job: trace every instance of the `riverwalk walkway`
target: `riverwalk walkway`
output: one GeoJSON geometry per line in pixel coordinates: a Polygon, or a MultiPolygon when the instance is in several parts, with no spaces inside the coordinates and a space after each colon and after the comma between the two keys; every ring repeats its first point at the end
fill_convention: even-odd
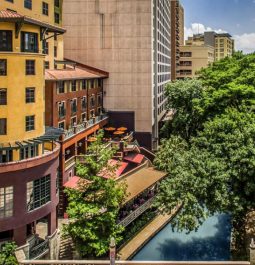
{"type": "Polygon", "coordinates": [[[172,218],[176,214],[180,207],[176,207],[171,213],[172,214],[163,215],[159,215],[155,218],[143,229],[132,239],[122,248],[120,250],[117,255],[119,260],[127,260],[136,253],[158,232],[166,225],[167,225],[172,218]]]}

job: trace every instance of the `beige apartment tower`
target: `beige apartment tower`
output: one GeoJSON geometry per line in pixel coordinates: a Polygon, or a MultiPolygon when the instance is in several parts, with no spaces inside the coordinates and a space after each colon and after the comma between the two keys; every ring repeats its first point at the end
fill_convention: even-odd
{"type": "Polygon", "coordinates": [[[165,113],[166,100],[164,94],[164,85],[171,80],[171,0],[165,0],[86,0],[65,0],[63,10],[63,22],[67,32],[65,39],[65,57],[109,72],[109,79],[104,81],[104,105],[112,120],[118,125],[125,125],[130,129],[135,131],[135,135],[142,145],[153,149],[157,147],[158,135],[158,125],[165,113]]]}

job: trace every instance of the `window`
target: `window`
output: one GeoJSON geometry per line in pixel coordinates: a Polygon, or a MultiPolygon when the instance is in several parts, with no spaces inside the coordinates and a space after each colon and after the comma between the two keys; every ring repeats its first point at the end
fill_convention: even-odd
{"type": "Polygon", "coordinates": [[[38,53],[38,35],[37,33],[25,32],[21,32],[21,51],[23,52],[27,52],[38,53]]]}
{"type": "Polygon", "coordinates": [[[92,118],[96,115],[95,114],[94,110],[90,110],[90,118],[92,118]]]}
{"type": "Polygon", "coordinates": [[[6,30],[0,30],[0,51],[12,51],[12,31],[6,30]]]}
{"type": "Polygon", "coordinates": [[[65,122],[64,121],[59,123],[58,124],[58,128],[65,130],[65,122]]]}
{"type": "Polygon", "coordinates": [[[74,92],[76,91],[76,80],[72,80],[71,83],[71,91],[74,92]]]}
{"type": "Polygon", "coordinates": [[[0,135],[6,135],[7,133],[7,119],[5,118],[0,118],[0,135]]]}
{"type": "Polygon", "coordinates": [[[55,7],[60,7],[60,3],[59,0],[55,0],[54,3],[55,7]]]}
{"type": "Polygon", "coordinates": [[[26,60],[26,75],[35,75],[35,60],[26,60]]]}
{"type": "Polygon", "coordinates": [[[25,127],[26,131],[31,131],[35,129],[35,116],[33,115],[31,116],[26,116],[25,121],[25,127]]]}
{"type": "Polygon", "coordinates": [[[43,41],[43,54],[47,54],[48,56],[49,52],[49,43],[47,41],[43,41]]]}
{"type": "Polygon", "coordinates": [[[57,57],[57,46],[54,46],[54,57],[57,57]]]}
{"type": "Polygon", "coordinates": [[[35,145],[28,145],[22,148],[20,148],[20,160],[29,159],[27,158],[35,157],[39,155],[39,151],[38,144],[33,144],[35,145]]]}
{"type": "Polygon", "coordinates": [[[49,69],[49,61],[45,61],[44,64],[44,69],[49,69]]]}
{"type": "Polygon", "coordinates": [[[47,15],[48,17],[48,3],[44,2],[42,2],[42,11],[43,15],[47,15]]]}
{"type": "Polygon", "coordinates": [[[82,80],[82,88],[83,90],[87,89],[87,80],[82,80]]]}
{"type": "Polygon", "coordinates": [[[65,103],[63,100],[62,102],[58,102],[58,109],[59,119],[63,119],[65,117],[66,113],[65,107],[65,103]]]}
{"type": "Polygon", "coordinates": [[[32,0],[24,0],[24,7],[28,9],[32,9],[32,0]]]}
{"type": "Polygon", "coordinates": [[[72,99],[71,102],[71,113],[72,115],[76,113],[77,111],[77,99],[72,99]]]}
{"type": "Polygon", "coordinates": [[[13,0],[7,0],[5,1],[13,3],[13,0]]]}
{"type": "Polygon", "coordinates": [[[192,52],[180,52],[180,57],[192,57],[192,52]]]}
{"type": "Polygon", "coordinates": [[[97,95],[97,105],[100,105],[98,106],[102,105],[102,94],[101,93],[97,95]]]}
{"type": "Polygon", "coordinates": [[[35,88],[31,87],[27,87],[29,88],[26,88],[26,103],[34,103],[35,101],[35,88]]]}
{"type": "Polygon", "coordinates": [[[86,112],[87,106],[87,98],[85,97],[84,96],[81,100],[81,104],[83,112],[85,110],[86,112]]]}
{"type": "Polygon", "coordinates": [[[85,122],[87,119],[87,114],[86,113],[82,113],[81,118],[81,122],[85,122]]]}
{"type": "Polygon", "coordinates": [[[0,150],[0,163],[12,162],[13,160],[13,150],[8,149],[6,150],[0,150]]]}
{"type": "Polygon", "coordinates": [[[65,85],[64,81],[59,81],[57,84],[57,92],[58,94],[65,93],[65,89],[64,85],[65,85]]]}
{"type": "Polygon", "coordinates": [[[0,105],[7,105],[7,89],[0,88],[0,105]]]}
{"type": "Polygon", "coordinates": [[[44,205],[51,200],[51,194],[50,196],[51,188],[51,182],[50,184],[51,179],[51,175],[47,175],[47,176],[41,178],[27,183],[27,211],[31,211],[40,207],[44,205]]]}
{"type": "Polygon", "coordinates": [[[10,187],[0,188],[0,218],[5,218],[13,216],[13,188],[12,186],[8,186],[10,187]]]}
{"type": "Polygon", "coordinates": [[[95,97],[93,94],[90,98],[90,108],[94,108],[95,106],[95,97]]]}
{"type": "Polygon", "coordinates": [[[7,60],[5,59],[0,59],[0,76],[6,76],[7,74],[7,60]]]}
{"type": "Polygon", "coordinates": [[[76,117],[72,117],[71,120],[71,127],[73,127],[77,125],[77,118],[76,117]]]}
{"type": "Polygon", "coordinates": [[[60,17],[59,13],[56,13],[55,11],[54,15],[55,19],[55,23],[59,24],[60,22],[60,17]]]}

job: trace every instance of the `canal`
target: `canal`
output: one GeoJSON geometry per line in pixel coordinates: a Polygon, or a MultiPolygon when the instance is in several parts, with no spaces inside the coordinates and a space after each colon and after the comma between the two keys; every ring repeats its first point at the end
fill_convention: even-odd
{"type": "Polygon", "coordinates": [[[208,218],[200,228],[196,232],[192,232],[188,234],[184,231],[180,232],[173,231],[170,223],[158,233],[134,256],[132,260],[140,260],[175,261],[230,261],[230,247],[231,221],[229,215],[221,214],[208,218]]]}

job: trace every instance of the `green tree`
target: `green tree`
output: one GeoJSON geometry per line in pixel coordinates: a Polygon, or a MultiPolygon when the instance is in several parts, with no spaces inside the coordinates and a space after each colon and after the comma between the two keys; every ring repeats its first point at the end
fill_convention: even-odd
{"type": "Polygon", "coordinates": [[[108,161],[110,160],[116,150],[110,148],[106,148],[102,143],[103,134],[101,132],[97,137],[97,141],[91,144],[88,150],[88,155],[85,156],[85,164],[81,163],[77,165],[77,175],[81,178],[77,189],[66,189],[66,193],[69,201],[67,212],[71,221],[65,228],[67,233],[73,238],[78,250],[82,256],[91,258],[101,256],[108,252],[109,246],[110,238],[114,237],[117,243],[121,241],[122,237],[123,227],[116,224],[117,216],[121,205],[125,198],[126,189],[125,185],[121,185],[111,178],[117,167],[109,165],[108,161]],[[108,179],[101,177],[102,174],[108,175],[108,179]]]}
{"type": "Polygon", "coordinates": [[[15,250],[17,246],[13,243],[7,243],[3,245],[1,250],[0,253],[0,264],[5,265],[14,265],[18,264],[17,260],[15,256],[15,250]]]}

